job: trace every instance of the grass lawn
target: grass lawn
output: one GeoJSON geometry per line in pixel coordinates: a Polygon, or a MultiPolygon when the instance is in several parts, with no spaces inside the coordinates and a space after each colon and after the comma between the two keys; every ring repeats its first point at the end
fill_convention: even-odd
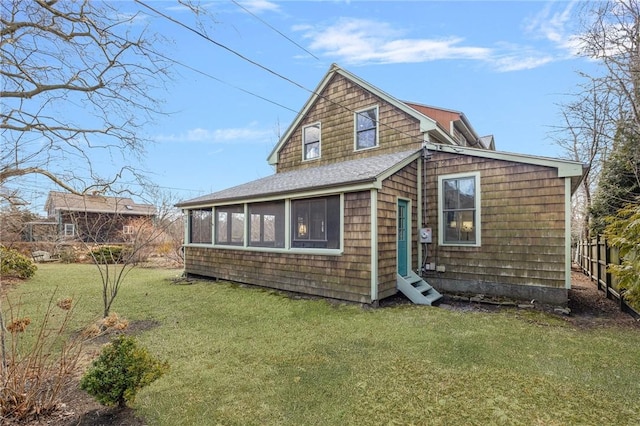
{"type": "MultiPolygon", "coordinates": [[[[374,424],[485,425],[494,424],[529,425],[640,425],[640,329],[625,327],[575,328],[558,317],[536,311],[508,310],[497,313],[461,312],[408,305],[368,310],[358,306],[333,304],[320,300],[294,300],[270,291],[245,288],[225,283],[200,282],[178,286],[167,279],[178,275],[178,271],[139,269],[131,272],[111,310],[130,320],[155,320],[160,325],[138,335],[139,339],[154,354],[169,361],[172,370],[138,395],[134,409],[151,425],[293,425],[374,424]]],[[[40,264],[35,278],[10,291],[11,301],[21,300],[23,312],[34,312],[46,302],[57,287],[57,298],[72,297],[79,301],[75,313],[74,327],[81,328],[101,315],[100,282],[95,267],[85,265],[40,264]]]]}

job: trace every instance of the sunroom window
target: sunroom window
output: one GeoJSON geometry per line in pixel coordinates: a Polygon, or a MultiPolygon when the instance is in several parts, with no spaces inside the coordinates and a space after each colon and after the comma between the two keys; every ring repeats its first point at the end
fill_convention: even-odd
{"type": "Polygon", "coordinates": [[[235,205],[233,206],[228,206],[216,207],[216,244],[231,245],[244,245],[245,222],[244,205],[235,205]]]}
{"type": "Polygon", "coordinates": [[[285,205],[283,200],[276,202],[254,203],[249,205],[250,225],[250,236],[249,245],[257,247],[272,247],[281,248],[285,246],[285,205]]]}
{"type": "Polygon", "coordinates": [[[442,244],[465,245],[480,245],[479,199],[480,195],[479,188],[479,174],[471,174],[471,175],[440,176],[441,224],[442,244]]]}
{"type": "Polygon", "coordinates": [[[355,146],[356,150],[372,148],[378,146],[378,131],[377,127],[378,119],[378,107],[374,107],[369,109],[358,112],[355,114],[356,128],[356,139],[355,146]]]}
{"type": "Polygon", "coordinates": [[[303,130],[303,150],[304,160],[308,160],[315,159],[320,157],[321,139],[320,122],[312,125],[304,127],[303,130]]]}
{"type": "Polygon", "coordinates": [[[292,201],[292,212],[291,219],[292,233],[291,231],[292,239],[291,246],[295,248],[327,248],[332,249],[339,248],[340,242],[340,201],[339,196],[330,196],[330,197],[296,200],[292,201]]]}
{"type": "Polygon", "coordinates": [[[195,243],[210,244],[212,240],[212,208],[206,209],[197,209],[189,210],[189,221],[188,225],[189,233],[189,243],[195,243]]]}

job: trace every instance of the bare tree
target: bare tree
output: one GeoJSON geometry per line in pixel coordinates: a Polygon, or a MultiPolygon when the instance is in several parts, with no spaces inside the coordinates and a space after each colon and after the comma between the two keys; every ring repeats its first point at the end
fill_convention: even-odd
{"type": "MultiPolygon", "coordinates": [[[[582,73],[585,81],[571,100],[561,106],[564,123],[554,130],[554,140],[564,150],[567,157],[585,164],[588,168],[580,191],[573,203],[581,218],[586,218],[593,204],[594,194],[600,178],[603,164],[614,148],[613,142],[621,122],[631,134],[640,134],[640,4],[638,0],[610,0],[601,2],[584,2],[578,12],[581,30],[577,38],[581,54],[599,65],[598,75],[589,75],[582,73]]],[[[581,232],[584,238],[589,226],[585,219],[581,232]]]]}
{"type": "Polygon", "coordinates": [[[627,0],[619,1],[611,0],[604,2],[597,2],[585,4],[582,16],[584,29],[579,38],[582,54],[597,61],[604,67],[601,90],[613,93],[618,101],[618,119],[623,118],[634,123],[637,128],[640,121],[640,3],[636,0],[627,0]]]}
{"type": "MultiPolygon", "coordinates": [[[[71,192],[103,191],[124,174],[129,178],[139,175],[130,164],[144,151],[147,140],[142,139],[140,129],[160,111],[156,88],[163,85],[167,76],[167,62],[154,52],[155,35],[148,36],[141,15],[126,15],[115,9],[108,2],[40,0],[29,1],[5,0],[0,3],[0,78],[4,81],[0,95],[3,104],[0,114],[0,188],[28,175],[38,174],[71,192]],[[112,163],[107,171],[103,168],[107,158],[112,163]],[[96,166],[98,157],[101,161],[100,169],[96,166]]],[[[0,190],[1,197],[9,192],[0,190]]]]}
{"type": "Polygon", "coordinates": [[[616,128],[618,109],[614,107],[619,103],[615,94],[606,89],[606,83],[600,79],[584,75],[585,82],[580,87],[582,91],[574,95],[571,101],[561,105],[563,125],[556,127],[552,136],[555,142],[563,151],[566,158],[582,163],[587,167],[580,187],[574,196],[572,210],[574,215],[573,222],[578,227],[573,231],[582,238],[586,238],[588,233],[588,210],[592,202],[592,195],[595,190],[602,169],[602,165],[611,149],[616,128]]]}
{"type": "Polygon", "coordinates": [[[116,201],[111,212],[104,211],[100,213],[94,212],[90,209],[80,210],[70,213],[70,217],[77,231],[76,242],[81,244],[99,270],[102,292],[103,317],[109,316],[111,309],[127,276],[132,270],[155,254],[166,255],[171,253],[177,245],[182,245],[182,239],[175,241],[173,237],[177,223],[182,224],[183,220],[174,207],[168,204],[166,199],[161,199],[153,215],[132,215],[125,212],[131,200],[127,198],[112,197],[116,201]]]}

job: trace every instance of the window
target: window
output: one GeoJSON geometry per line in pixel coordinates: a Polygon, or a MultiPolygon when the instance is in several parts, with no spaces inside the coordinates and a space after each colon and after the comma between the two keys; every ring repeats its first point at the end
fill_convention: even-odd
{"type": "Polygon", "coordinates": [[[274,247],[281,248],[285,246],[285,205],[283,200],[277,202],[255,203],[249,205],[250,227],[250,236],[249,245],[257,247],[274,247]]]}
{"type": "Polygon", "coordinates": [[[447,244],[480,246],[480,231],[479,208],[480,204],[479,173],[473,174],[445,176],[439,178],[440,201],[441,209],[440,215],[441,233],[441,244],[447,244]]]}
{"type": "Polygon", "coordinates": [[[320,157],[320,137],[321,133],[320,128],[320,122],[303,128],[303,159],[308,160],[315,159],[320,157]]]}
{"type": "Polygon", "coordinates": [[[74,236],[75,234],[75,225],[71,223],[65,223],[64,226],[64,236],[74,236]]]}
{"type": "Polygon", "coordinates": [[[212,241],[212,210],[210,209],[199,209],[189,210],[188,222],[189,236],[189,243],[195,243],[210,244],[212,241]]]}
{"type": "Polygon", "coordinates": [[[238,205],[234,206],[216,207],[216,244],[240,245],[244,245],[245,224],[244,205],[238,205]]]}
{"type": "Polygon", "coordinates": [[[291,229],[292,241],[291,246],[297,248],[327,248],[332,249],[339,248],[340,242],[340,200],[339,196],[330,196],[332,197],[297,200],[292,201],[291,229]]]}
{"type": "Polygon", "coordinates": [[[377,125],[378,108],[374,107],[363,111],[357,112],[355,116],[356,118],[356,150],[372,148],[378,146],[377,125]]]}
{"type": "Polygon", "coordinates": [[[132,235],[134,232],[134,227],[129,225],[124,225],[123,228],[123,234],[126,235],[132,235]]]}

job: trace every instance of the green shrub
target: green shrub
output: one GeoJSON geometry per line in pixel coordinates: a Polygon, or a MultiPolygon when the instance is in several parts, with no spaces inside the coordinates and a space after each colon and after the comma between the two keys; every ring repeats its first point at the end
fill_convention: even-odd
{"type": "Polygon", "coordinates": [[[605,229],[605,235],[611,246],[618,248],[621,261],[619,265],[610,265],[608,270],[614,274],[618,279],[619,288],[624,291],[624,298],[628,302],[635,308],[640,310],[640,197],[636,202],[628,204],[614,215],[607,218],[608,225],[605,229]]]}
{"type": "Polygon", "coordinates": [[[14,249],[10,249],[0,245],[0,276],[12,276],[25,279],[31,277],[35,274],[37,267],[34,262],[14,249]]]}
{"type": "Polygon", "coordinates": [[[112,340],[101,352],[90,368],[80,381],[81,389],[85,390],[103,405],[114,405],[125,406],[127,402],[133,402],[138,391],[162,376],[169,368],[168,363],[159,361],[150,354],[146,348],[140,347],[134,338],[121,335],[112,340]]]}
{"type": "Polygon", "coordinates": [[[101,246],[91,251],[90,255],[97,263],[102,264],[112,264],[121,263],[131,254],[131,250],[129,248],[120,246],[101,246]]]}

